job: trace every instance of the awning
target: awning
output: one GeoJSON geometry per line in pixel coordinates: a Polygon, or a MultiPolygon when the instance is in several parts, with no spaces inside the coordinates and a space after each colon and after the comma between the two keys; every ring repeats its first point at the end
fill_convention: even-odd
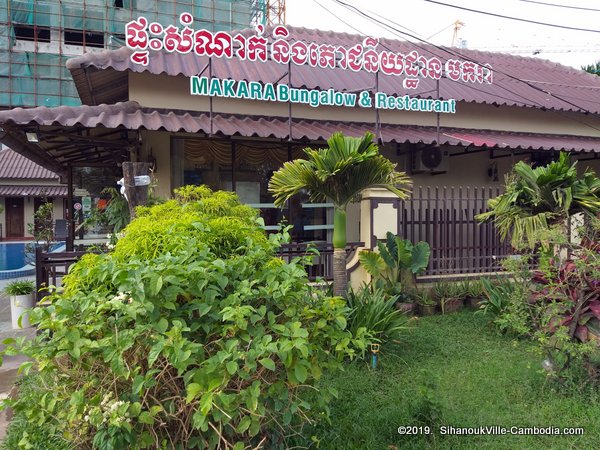
{"type": "MultiPolygon", "coordinates": [[[[26,109],[18,108],[8,111],[0,111],[0,126],[23,125],[78,127],[135,130],[142,128],[149,130],[163,130],[171,132],[203,133],[207,136],[228,137],[256,137],[288,140],[290,136],[290,121],[285,117],[250,116],[219,114],[198,113],[187,111],[172,111],[143,108],[136,102],[129,101],[110,105],[86,106],[49,108],[43,107],[26,109]]],[[[572,136],[562,135],[507,132],[492,130],[445,128],[382,124],[378,135],[383,143],[417,143],[521,150],[542,151],[600,152],[600,137],[572,136]]],[[[291,138],[295,141],[324,141],[334,132],[339,131],[352,136],[362,135],[366,131],[375,132],[375,123],[367,123],[308,120],[296,118],[291,121],[291,138]]],[[[62,164],[61,155],[54,155],[50,149],[46,151],[62,164]]]]}
{"type": "Polygon", "coordinates": [[[15,185],[11,186],[0,186],[0,197],[67,197],[67,186],[24,186],[15,185]]]}

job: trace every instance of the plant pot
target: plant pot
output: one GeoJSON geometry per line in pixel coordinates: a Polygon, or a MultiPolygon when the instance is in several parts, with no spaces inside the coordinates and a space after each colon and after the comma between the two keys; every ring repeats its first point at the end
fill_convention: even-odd
{"type": "Polygon", "coordinates": [[[425,305],[419,304],[418,307],[419,307],[419,311],[422,316],[426,316],[433,315],[436,313],[436,306],[435,304],[431,304],[425,305]]]}
{"type": "Polygon", "coordinates": [[[442,299],[441,303],[442,311],[443,314],[453,312],[455,312],[459,310],[463,307],[463,299],[461,298],[445,298],[447,299],[442,299]]]}
{"type": "Polygon", "coordinates": [[[470,308],[475,309],[479,309],[482,301],[482,297],[472,297],[470,296],[465,299],[465,305],[470,308]]]}
{"type": "Polygon", "coordinates": [[[12,328],[16,329],[32,327],[29,321],[29,313],[24,311],[35,306],[35,294],[28,294],[26,295],[19,295],[10,297],[11,301],[11,314],[12,328]],[[19,319],[22,315],[20,327],[19,325],[19,319]]]}
{"type": "Polygon", "coordinates": [[[396,302],[395,307],[399,310],[407,314],[411,314],[415,312],[415,303],[400,302],[396,302]]]}

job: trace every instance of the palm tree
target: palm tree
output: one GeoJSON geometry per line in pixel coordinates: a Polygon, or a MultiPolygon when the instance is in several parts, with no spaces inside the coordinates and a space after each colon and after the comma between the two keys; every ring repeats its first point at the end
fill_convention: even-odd
{"type": "Polygon", "coordinates": [[[561,152],[559,160],[544,166],[533,168],[522,160],[514,166],[513,173],[506,178],[506,193],[488,201],[489,211],[477,216],[478,221],[493,219],[501,237],[505,238],[512,232],[512,245],[517,248],[525,246],[533,248],[540,230],[547,229],[551,225],[558,223],[579,212],[593,217],[600,212],[600,180],[594,172],[586,171],[581,178],[577,173],[576,162],[570,164],[568,155],[561,152]]]}
{"type": "Polygon", "coordinates": [[[396,194],[400,198],[406,198],[410,181],[406,174],[395,170],[396,165],[380,154],[378,147],[373,141],[374,135],[368,131],[363,137],[348,137],[337,131],[327,140],[328,148],[315,150],[310,148],[305,149],[306,159],[299,159],[285,163],[283,167],[274,173],[269,183],[269,191],[275,196],[275,205],[282,207],[286,201],[301,191],[307,190],[311,202],[331,202],[334,206],[334,226],[333,237],[334,257],[333,261],[334,283],[334,295],[344,296],[347,289],[346,252],[346,210],[348,203],[359,198],[362,191],[370,187],[381,186],[396,194]]]}

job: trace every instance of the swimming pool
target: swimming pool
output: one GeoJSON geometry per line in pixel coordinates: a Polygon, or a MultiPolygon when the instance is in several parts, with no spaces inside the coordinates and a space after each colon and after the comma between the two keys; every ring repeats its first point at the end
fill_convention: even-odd
{"type": "MultiPolygon", "coordinates": [[[[35,268],[30,258],[26,258],[26,243],[19,242],[21,243],[0,243],[0,280],[14,278],[29,276],[35,274],[35,268]]],[[[60,250],[65,244],[59,243],[54,245],[52,251],[60,250]]]]}
{"type": "Polygon", "coordinates": [[[0,271],[3,271],[19,269],[26,265],[25,256],[25,243],[0,243],[0,271]]]}

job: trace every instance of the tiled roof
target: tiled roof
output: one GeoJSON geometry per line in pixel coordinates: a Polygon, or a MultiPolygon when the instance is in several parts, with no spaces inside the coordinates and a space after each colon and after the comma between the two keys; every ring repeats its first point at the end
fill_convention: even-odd
{"type": "MultiPolygon", "coordinates": [[[[185,111],[159,111],[151,109],[141,108],[137,102],[131,101],[108,105],[48,108],[42,107],[24,109],[20,107],[10,111],[0,111],[0,123],[51,125],[98,127],[135,129],[160,130],[175,132],[204,133],[208,135],[254,137],[288,139],[290,126],[287,118],[279,117],[251,116],[215,114],[211,119],[207,113],[192,113],[185,111]]],[[[425,127],[381,124],[380,135],[383,142],[441,144],[497,148],[600,152],[600,138],[561,135],[503,132],[499,131],[440,128],[439,136],[435,127],[425,127]]],[[[360,123],[295,119],[292,122],[292,139],[316,141],[325,140],[335,131],[341,131],[348,135],[361,135],[367,130],[374,131],[374,125],[370,123],[360,123]]]]}
{"type": "Polygon", "coordinates": [[[0,179],[58,179],[57,175],[51,171],[39,165],[10,149],[2,149],[0,152],[0,179]]]}
{"type": "Polygon", "coordinates": [[[17,196],[28,196],[39,197],[43,196],[52,197],[67,197],[68,186],[16,186],[0,186],[0,197],[4,196],[4,197],[8,196],[12,197],[17,196]]]}
{"type": "MultiPolygon", "coordinates": [[[[560,110],[600,113],[600,77],[569,67],[542,59],[464,49],[442,49],[428,45],[412,43],[398,40],[380,39],[380,49],[388,48],[398,52],[406,53],[415,50],[427,57],[436,56],[443,61],[455,58],[492,64],[495,79],[491,85],[455,82],[447,78],[439,79],[439,96],[435,80],[422,77],[418,90],[407,90],[402,87],[402,77],[379,74],[379,90],[389,94],[400,95],[408,94],[425,98],[453,98],[460,101],[501,105],[511,105],[560,110]]],[[[182,55],[178,53],[151,52],[148,66],[134,65],[129,58],[131,51],[125,47],[118,50],[88,53],[71,59],[66,63],[77,84],[83,103],[96,104],[103,94],[111,93],[106,102],[125,100],[127,78],[118,74],[127,71],[190,76],[206,72],[208,57],[192,54],[182,55]]],[[[331,88],[348,91],[372,90],[375,86],[375,76],[371,73],[337,69],[292,65],[292,86],[299,87],[327,89],[331,88]]],[[[277,83],[280,79],[287,84],[287,65],[278,64],[272,61],[262,62],[241,61],[235,58],[214,58],[212,62],[212,75],[218,77],[277,83]]],[[[361,36],[295,27],[288,27],[292,39],[350,46],[363,40],[361,36]]]]}

